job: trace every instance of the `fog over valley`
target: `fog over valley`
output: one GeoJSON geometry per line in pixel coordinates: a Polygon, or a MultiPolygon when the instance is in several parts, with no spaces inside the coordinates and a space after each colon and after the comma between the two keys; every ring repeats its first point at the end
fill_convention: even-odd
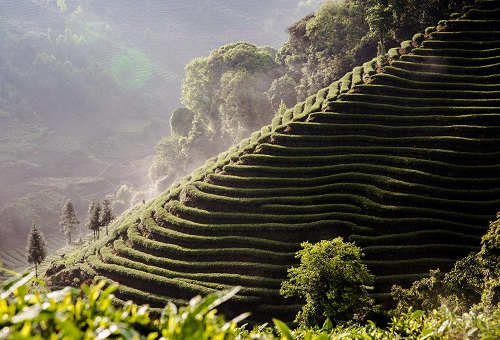
{"type": "MultiPolygon", "coordinates": [[[[64,244],[64,236],[60,233],[59,219],[64,201],[72,199],[81,222],[74,236],[87,232],[84,223],[90,199],[110,198],[114,212],[118,215],[129,207],[157,194],[174,180],[172,176],[166,179],[150,173],[155,157],[155,147],[162,138],[170,135],[170,114],[181,105],[181,86],[185,75],[184,66],[195,58],[208,57],[211,51],[232,42],[246,41],[257,46],[269,46],[277,50],[287,39],[287,26],[319,7],[319,1],[259,0],[250,1],[204,0],[134,1],[106,0],[1,0],[0,5],[0,247],[23,247],[33,219],[47,237],[64,244]]],[[[182,164],[186,173],[221,150],[203,150],[203,154],[196,158],[196,164],[182,164]]]]}

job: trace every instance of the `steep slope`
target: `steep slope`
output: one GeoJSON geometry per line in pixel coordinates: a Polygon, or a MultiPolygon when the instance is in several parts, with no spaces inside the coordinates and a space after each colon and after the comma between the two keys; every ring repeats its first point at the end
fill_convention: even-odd
{"type": "Polygon", "coordinates": [[[229,303],[227,312],[231,315],[252,310],[254,322],[269,321],[270,316],[291,321],[301,302],[286,300],[279,296],[280,283],[286,278],[287,268],[297,263],[294,254],[305,239],[312,242],[342,236],[363,248],[367,265],[376,276],[376,295],[383,303],[393,283],[407,285],[437,267],[447,271],[456,260],[477,249],[488,223],[500,208],[500,52],[499,1],[481,1],[459,19],[440,22],[436,29],[431,28],[389,53],[391,64],[380,74],[375,60],[358,67],[328,88],[323,89],[231,149],[215,158],[153,201],[138,207],[119,222],[111,237],[97,244],[84,255],[92,273],[122,283],[116,297],[161,307],[169,300],[182,302],[197,294],[236,285],[242,285],[241,293],[229,303]]]}

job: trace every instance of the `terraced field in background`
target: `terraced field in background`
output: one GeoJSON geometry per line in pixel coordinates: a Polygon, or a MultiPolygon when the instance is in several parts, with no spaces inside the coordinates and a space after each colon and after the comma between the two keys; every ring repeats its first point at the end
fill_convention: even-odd
{"type": "Polygon", "coordinates": [[[182,302],[197,294],[237,285],[244,288],[223,310],[230,316],[245,311],[253,312],[252,321],[268,322],[271,316],[290,321],[300,306],[300,301],[286,300],[279,295],[280,283],[286,278],[287,268],[297,263],[294,254],[305,239],[312,242],[342,236],[362,247],[368,267],[376,276],[375,293],[379,301],[387,303],[390,287],[395,283],[406,285],[428,274],[429,269],[448,270],[456,260],[477,249],[482,235],[500,207],[500,20],[500,1],[479,1],[459,19],[443,21],[389,52],[391,64],[380,74],[375,60],[367,62],[289,111],[226,152],[210,160],[201,168],[151,202],[140,206],[115,224],[113,235],[88,249],[84,256],[97,276],[119,281],[118,298],[163,307],[167,301],[182,302]]]}
{"type": "MultiPolygon", "coordinates": [[[[153,184],[147,175],[154,153],[154,146],[168,133],[170,112],[179,104],[181,82],[185,64],[197,57],[209,55],[211,51],[227,43],[242,40],[261,45],[271,45],[277,48],[287,39],[286,25],[308,13],[297,9],[299,1],[281,0],[257,0],[251,1],[216,0],[122,1],[118,0],[66,1],[67,10],[62,13],[57,5],[65,2],[30,0],[0,0],[0,25],[20,38],[30,32],[32,43],[26,51],[37,53],[33,48],[42,48],[45,52],[53,50],[36,39],[34,34],[49,34],[54,41],[82,35],[82,55],[76,59],[64,43],[60,46],[65,52],[55,56],[64,64],[66,56],[76,68],[95,58],[99,66],[93,70],[101,75],[101,67],[115,76],[119,87],[125,87],[130,95],[121,95],[122,99],[128,98],[131,102],[119,99],[112,88],[99,91],[109,96],[109,104],[94,98],[89,117],[74,114],[90,101],[78,101],[79,95],[67,95],[72,104],[61,110],[60,106],[70,102],[51,99],[49,106],[54,108],[54,112],[38,111],[38,100],[33,100],[33,111],[17,112],[15,102],[0,106],[0,228],[0,246],[17,242],[17,235],[10,231],[23,229],[27,233],[32,219],[36,219],[41,229],[49,233],[58,232],[59,211],[67,198],[72,198],[80,215],[84,214],[92,197],[96,198],[115,193],[123,183],[139,191],[148,191],[153,184]],[[59,192],[58,201],[45,205],[31,205],[45,200],[32,199],[43,195],[45,190],[59,192]],[[64,112],[58,119],[44,119],[60,111],[64,112]]],[[[17,87],[28,69],[13,73],[20,79],[8,80],[17,87]]],[[[46,81],[52,82],[60,79],[56,77],[46,81]]],[[[129,201],[119,205],[129,207],[129,201]]],[[[10,57],[4,55],[2,63],[10,57]]]]}
{"type": "MultiPolygon", "coordinates": [[[[0,272],[0,284],[12,276],[1,269],[2,268],[6,268],[19,273],[21,273],[32,266],[26,260],[25,242],[2,248],[0,251],[0,261],[1,265],[0,272]]],[[[48,251],[53,254],[48,257],[48,261],[58,256],[58,254],[54,254],[55,251],[65,246],[66,244],[66,239],[64,235],[60,234],[61,235],[48,235],[46,238],[48,251]]]]}

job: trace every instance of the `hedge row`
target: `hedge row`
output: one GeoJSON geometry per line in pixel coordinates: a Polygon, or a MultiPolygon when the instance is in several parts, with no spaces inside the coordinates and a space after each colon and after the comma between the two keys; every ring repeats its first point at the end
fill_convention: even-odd
{"type": "Polygon", "coordinates": [[[149,254],[127,246],[123,240],[115,240],[113,244],[114,249],[122,256],[129,259],[157,266],[163,268],[169,268],[176,271],[191,273],[201,272],[208,273],[229,273],[240,272],[249,275],[252,273],[258,276],[262,276],[273,277],[278,272],[285,272],[289,265],[275,264],[256,263],[229,261],[193,261],[177,260],[165,257],[152,256],[149,254]]]}
{"type": "Polygon", "coordinates": [[[408,106],[382,103],[347,101],[341,101],[329,102],[327,111],[334,113],[351,113],[371,115],[372,114],[377,114],[401,116],[410,115],[419,115],[423,116],[430,115],[446,115],[451,116],[469,114],[485,114],[489,113],[496,114],[500,111],[500,107],[494,107],[488,106],[484,107],[480,106],[442,106],[438,105],[424,106],[408,106]]]}
{"type": "MultiPolygon", "coordinates": [[[[308,157],[320,155],[325,155],[366,154],[375,154],[401,156],[410,156],[416,158],[422,158],[432,160],[437,158],[442,162],[459,164],[462,163],[464,158],[470,160],[470,163],[476,165],[486,165],[496,163],[500,156],[500,151],[480,153],[474,152],[464,152],[432,148],[419,148],[404,146],[398,147],[378,146],[338,146],[334,148],[330,147],[288,147],[280,145],[264,143],[260,145],[258,154],[262,154],[276,156],[298,157],[303,156],[308,157]]],[[[496,119],[500,119],[499,114],[496,119]]]]}
{"type": "MultiPolygon", "coordinates": [[[[500,118],[500,113],[476,114],[466,114],[454,116],[440,115],[404,115],[398,116],[387,114],[371,114],[367,117],[367,115],[350,113],[338,113],[334,114],[330,113],[324,113],[320,114],[314,113],[311,116],[311,121],[315,123],[328,123],[333,124],[340,122],[343,124],[365,123],[368,117],[371,124],[376,124],[401,126],[412,125],[410,124],[419,125],[479,125],[477,126],[490,125],[495,126],[500,118]]],[[[268,143],[262,143],[257,149],[259,154],[263,146],[268,143]]],[[[331,153],[337,149],[333,147],[331,153]]],[[[286,145],[279,145],[282,147],[286,147],[286,145]]]]}
{"type": "Polygon", "coordinates": [[[352,85],[352,81],[353,71],[346,73],[342,78],[341,80],[340,93],[344,93],[349,91],[351,89],[352,85]]]}
{"type": "MultiPolygon", "coordinates": [[[[309,194],[320,196],[325,194],[344,193],[346,186],[352,186],[353,193],[361,194],[365,193],[369,194],[373,190],[377,190],[377,196],[383,195],[389,192],[404,192],[416,195],[428,195],[432,193],[435,198],[459,200],[461,196],[465,196],[469,199],[486,201],[488,199],[494,201],[500,196],[500,188],[490,188],[486,187],[482,189],[472,188],[465,190],[456,188],[454,184],[443,187],[434,186],[427,183],[421,184],[410,181],[411,177],[404,179],[395,179],[385,175],[348,172],[323,177],[319,180],[315,178],[307,179],[302,183],[301,178],[284,180],[283,187],[257,188],[236,188],[205,183],[194,183],[195,187],[207,194],[215,194],[229,199],[234,198],[244,199],[249,198],[257,198],[260,206],[278,200],[268,197],[273,196],[281,198],[290,196],[305,197],[309,194]]],[[[250,204],[254,205],[256,201],[252,200],[250,204]]]]}
{"type": "Polygon", "coordinates": [[[500,41],[496,40],[492,41],[477,41],[473,40],[465,41],[459,41],[437,40],[427,40],[422,43],[423,48],[442,49],[454,49],[462,51],[473,50],[488,50],[498,48],[500,41]]]}
{"type": "MultiPolygon", "coordinates": [[[[339,214],[346,215],[346,213],[338,212],[339,211],[317,213],[301,214],[292,214],[288,213],[282,214],[271,214],[267,204],[265,206],[268,213],[254,214],[250,214],[243,212],[245,211],[229,213],[205,211],[200,209],[189,208],[179,204],[175,209],[175,215],[180,218],[189,221],[201,223],[217,223],[221,221],[224,223],[237,223],[246,224],[253,223],[257,224],[268,223],[276,223],[293,225],[294,224],[299,224],[299,225],[313,221],[321,221],[334,220],[338,218],[339,214]]],[[[249,241],[244,244],[259,245],[249,241]]],[[[308,197],[303,197],[303,201],[310,201],[308,197]]],[[[234,244],[236,247],[238,244],[234,244]]]]}
{"type": "Polygon", "coordinates": [[[372,260],[388,260],[392,261],[396,259],[401,260],[411,260],[417,258],[421,258],[428,257],[430,253],[435,257],[451,259],[458,259],[466,256],[470,253],[479,250],[479,245],[475,246],[456,244],[437,243],[439,244],[411,245],[401,245],[379,246],[367,246],[363,247],[363,251],[365,254],[365,258],[367,261],[372,260]]]}
{"type": "MultiPolygon", "coordinates": [[[[491,28],[496,28],[493,26],[489,26],[490,30],[479,30],[467,31],[463,30],[457,31],[452,31],[448,30],[435,32],[432,33],[431,36],[433,40],[449,41],[462,41],[464,44],[469,41],[476,41],[474,42],[483,41],[500,41],[500,31],[496,30],[491,30],[491,28]]],[[[495,21],[489,21],[492,25],[499,22],[497,17],[495,21]]],[[[453,21],[448,21],[447,24],[453,21]]]]}
{"type": "Polygon", "coordinates": [[[469,19],[473,19],[488,20],[486,19],[497,20],[500,16],[500,8],[495,8],[497,9],[473,9],[469,10],[466,14],[466,18],[469,19]]]}
{"type": "Polygon", "coordinates": [[[340,93],[341,80],[332,83],[329,87],[328,94],[326,98],[329,101],[333,101],[337,99],[337,97],[340,93]]]}
{"type": "Polygon", "coordinates": [[[394,273],[405,274],[420,274],[429,271],[429,268],[438,269],[445,269],[444,266],[448,269],[454,266],[457,260],[443,258],[419,258],[407,260],[390,260],[392,261],[382,260],[364,261],[370,271],[377,276],[390,275],[394,273]]]}
{"type": "MultiPolygon", "coordinates": [[[[385,218],[381,218],[374,216],[354,214],[338,213],[334,212],[330,214],[331,224],[337,227],[336,223],[340,221],[347,220],[355,223],[359,226],[369,226],[373,228],[381,228],[381,230],[392,228],[414,228],[419,225],[431,224],[432,218],[423,219],[415,218],[394,218],[394,216],[417,216],[421,215],[425,212],[426,216],[434,216],[437,226],[444,224],[452,230],[457,230],[453,228],[464,228],[470,232],[476,229],[476,234],[484,233],[484,228],[480,227],[475,227],[478,218],[484,223],[484,219],[489,217],[489,211],[496,205],[500,203],[500,201],[486,202],[478,202],[474,204],[468,201],[450,200],[438,199],[415,195],[395,196],[394,201],[399,203],[404,199],[405,206],[391,206],[378,204],[368,199],[363,195],[358,196],[351,194],[341,194],[338,198],[345,202],[346,195],[358,200],[359,204],[365,208],[367,213],[377,213],[377,207],[384,213],[385,218]],[[459,223],[465,220],[472,220],[472,224],[459,223]],[[484,216],[476,215],[483,212],[484,216]],[[465,214],[466,211],[470,211],[470,214],[465,214]],[[439,209],[432,209],[435,207],[439,207],[439,209]],[[460,222],[452,222],[454,220],[460,222]]],[[[326,195],[299,197],[287,197],[273,198],[278,202],[282,202],[288,199],[288,204],[304,204],[305,201],[316,204],[320,203],[319,199],[327,202],[338,195],[332,194],[324,194],[326,195]]],[[[215,224],[214,227],[229,229],[240,230],[247,225],[219,225],[215,224]]],[[[289,225],[289,231],[297,230],[300,226],[289,225]]],[[[354,185],[346,184],[352,193],[354,185]]],[[[364,186],[356,186],[366,193],[364,186]]],[[[264,225],[260,225],[254,229],[263,229],[264,225]]],[[[388,200],[390,196],[385,196],[384,203],[388,200]]]]}
{"type": "Polygon", "coordinates": [[[373,283],[374,288],[373,292],[386,304],[391,304],[391,298],[389,293],[386,293],[391,291],[392,286],[396,283],[401,286],[408,288],[412,285],[412,283],[430,275],[428,271],[426,273],[414,274],[399,274],[393,275],[375,276],[374,285],[373,283]],[[384,293],[386,294],[379,294],[384,293]]]}
{"type": "Polygon", "coordinates": [[[141,235],[137,229],[132,226],[129,227],[127,235],[134,244],[142,247],[142,249],[149,249],[154,252],[154,255],[167,255],[174,259],[183,260],[190,260],[199,261],[205,258],[210,258],[211,260],[220,261],[231,257],[235,261],[259,263],[285,263],[289,264],[292,260],[294,256],[294,252],[284,252],[263,250],[243,247],[239,248],[226,248],[222,247],[210,249],[186,248],[149,239],[141,235]]]}
{"type": "Polygon", "coordinates": [[[334,211],[344,213],[362,213],[362,208],[353,204],[349,204],[344,203],[340,204],[323,204],[303,205],[295,206],[297,205],[274,204],[268,204],[262,206],[262,211],[264,212],[286,214],[323,214],[334,211]]]}
{"type": "Polygon", "coordinates": [[[463,77],[463,82],[440,81],[434,80],[432,81],[427,79],[423,80],[417,80],[404,77],[404,75],[399,75],[387,73],[380,73],[372,77],[372,84],[384,84],[392,86],[397,86],[414,89],[425,89],[429,90],[438,89],[445,89],[449,91],[457,91],[455,90],[464,91],[500,91],[500,83],[488,83],[480,82],[478,83],[466,82],[467,77],[463,77]]]}
{"type": "Polygon", "coordinates": [[[273,290],[278,289],[282,280],[256,276],[249,276],[238,273],[207,273],[203,272],[195,273],[184,272],[172,270],[166,268],[149,265],[144,263],[131,260],[114,254],[108,247],[105,247],[100,249],[100,256],[106,263],[119,265],[125,270],[126,268],[133,269],[161,276],[167,278],[179,278],[188,279],[196,281],[211,282],[231,286],[243,286],[262,289],[263,290],[269,289],[273,290]]]}
{"type": "MultiPolygon", "coordinates": [[[[318,166],[300,166],[280,167],[276,166],[234,165],[226,166],[224,169],[225,174],[234,175],[239,173],[250,174],[254,177],[269,177],[276,176],[279,178],[300,178],[321,177],[327,174],[362,171],[365,169],[372,170],[380,170],[382,174],[390,174],[394,173],[402,175],[411,172],[420,177],[431,177],[442,182],[450,177],[452,181],[469,181],[480,183],[484,181],[494,184],[498,183],[499,166],[468,166],[460,167],[444,163],[438,168],[415,168],[416,164],[426,165],[425,160],[412,159],[414,162],[411,167],[409,162],[399,163],[403,166],[395,166],[398,164],[392,164],[393,166],[373,164],[363,162],[347,164],[342,164],[318,166]]],[[[441,164],[438,162],[428,162],[427,165],[437,166],[441,164]]]]}
{"type": "MultiPolygon", "coordinates": [[[[332,135],[330,134],[343,135],[362,134],[366,136],[385,136],[390,135],[392,138],[418,136],[439,136],[450,137],[473,138],[479,139],[480,136],[491,137],[496,137],[500,135],[500,126],[453,125],[441,126],[432,125],[396,126],[367,123],[363,124],[352,124],[350,123],[344,124],[340,121],[335,124],[325,123],[311,123],[295,122],[289,125],[294,134],[325,135],[332,135]]],[[[239,159],[256,155],[255,153],[243,156],[239,159]]],[[[477,106],[472,109],[477,110],[477,106]]],[[[500,138],[495,139],[500,140],[500,138]]]]}
{"type": "MultiPolygon", "coordinates": [[[[243,188],[276,188],[286,186],[292,186],[296,187],[305,186],[315,186],[327,183],[331,180],[337,180],[339,176],[347,176],[360,174],[379,176],[385,176],[395,181],[411,178],[413,183],[446,188],[468,187],[472,190],[489,190],[500,182],[500,177],[489,177],[480,178],[458,177],[442,176],[426,172],[419,171],[408,168],[394,168],[373,164],[344,164],[336,166],[328,167],[328,175],[321,173],[316,173],[316,176],[306,177],[266,177],[262,176],[256,177],[247,176],[243,177],[224,173],[218,174],[213,174],[209,176],[209,182],[221,186],[225,186],[243,188]]],[[[248,170],[255,168],[253,166],[247,166],[248,170]]]]}
{"type": "Polygon", "coordinates": [[[151,217],[152,221],[150,222],[146,221],[153,238],[159,240],[184,247],[188,245],[192,247],[203,248],[212,248],[223,243],[227,247],[233,247],[237,248],[243,246],[251,246],[256,249],[269,250],[281,249],[283,251],[287,251],[292,252],[298,249],[296,245],[272,239],[268,239],[249,234],[237,236],[233,235],[215,236],[182,233],[173,229],[165,228],[158,226],[155,220],[151,217]]]}
{"type": "MultiPolygon", "coordinates": [[[[113,292],[114,297],[113,302],[114,306],[123,306],[128,301],[132,301],[139,306],[147,304],[149,306],[149,310],[154,314],[159,316],[166,305],[170,302],[176,304],[177,306],[186,305],[189,301],[183,299],[167,298],[166,296],[149,292],[146,292],[142,290],[129,287],[122,284],[119,284],[116,291],[113,292]]],[[[94,282],[99,282],[103,281],[106,283],[103,289],[116,283],[116,282],[102,275],[96,275],[94,278],[94,282]]]]}
{"type": "MultiPolygon", "coordinates": [[[[500,107],[500,99],[496,98],[488,98],[484,99],[474,98],[442,98],[444,97],[427,98],[411,97],[403,96],[399,97],[394,94],[387,95],[364,93],[350,93],[341,96],[340,100],[354,102],[352,101],[372,103],[374,102],[379,103],[383,103],[402,106],[403,111],[406,106],[419,107],[445,106],[456,107],[474,107],[489,106],[500,107]]],[[[370,123],[371,121],[368,116],[366,122],[370,123]]],[[[446,118],[452,120],[454,116],[446,118]]],[[[340,119],[338,123],[343,123],[340,119]]]]}
{"type": "MultiPolygon", "coordinates": [[[[477,73],[467,74],[469,76],[464,78],[464,74],[456,74],[442,73],[427,71],[415,71],[403,69],[396,66],[387,66],[385,70],[386,74],[390,74],[407,79],[426,82],[457,83],[465,83],[470,85],[472,83],[485,84],[483,83],[497,84],[500,80],[500,74],[497,73],[493,74],[490,72],[482,73],[478,75],[477,73]]],[[[478,67],[470,68],[481,70],[485,69],[490,71],[495,68],[488,66],[486,67],[478,67]]],[[[465,66],[462,70],[466,70],[465,66]]],[[[405,63],[408,65],[411,63],[405,63]]]]}
{"type": "Polygon", "coordinates": [[[177,299],[188,300],[193,296],[200,294],[211,294],[214,290],[204,289],[197,285],[190,284],[181,280],[172,279],[140,271],[134,269],[124,268],[118,265],[105,263],[97,256],[93,255],[88,258],[94,268],[102,275],[112,280],[117,281],[126,286],[144,291],[155,292],[164,292],[164,297],[175,296],[177,299]]]}
{"type": "Polygon", "coordinates": [[[493,64],[479,65],[468,66],[464,65],[458,66],[447,64],[435,64],[414,62],[406,60],[400,60],[398,61],[394,61],[391,65],[392,67],[407,71],[421,74],[422,73],[426,74],[427,73],[438,74],[447,75],[452,74],[453,76],[460,75],[464,75],[476,77],[481,76],[490,76],[493,72],[497,73],[500,66],[498,62],[493,64]]]}
{"type": "Polygon", "coordinates": [[[351,235],[348,241],[355,242],[358,246],[362,247],[370,245],[381,245],[404,244],[410,245],[427,244],[431,240],[446,240],[447,242],[460,244],[475,245],[479,245],[481,240],[481,235],[472,235],[469,233],[464,233],[457,231],[443,230],[436,229],[430,230],[409,231],[404,233],[380,235],[351,235]]]}
{"type": "MultiPolygon", "coordinates": [[[[495,91],[462,90],[450,91],[444,88],[426,89],[408,88],[399,86],[383,85],[372,84],[368,85],[362,85],[358,87],[360,93],[384,95],[390,93],[396,96],[427,99],[428,98],[457,98],[484,99],[497,99],[500,94],[500,87],[495,91]]],[[[458,117],[462,117],[458,115],[459,116],[449,116],[449,118],[458,117]]],[[[350,96],[348,94],[343,96],[350,96]]]]}
{"type": "MultiPolygon", "coordinates": [[[[123,267],[119,265],[102,262],[96,255],[90,259],[98,272],[106,273],[105,276],[113,280],[116,278],[122,285],[135,289],[135,291],[162,292],[167,299],[173,296],[180,300],[188,300],[197,294],[207,295],[216,291],[233,288],[235,286],[220,284],[208,284],[205,282],[189,280],[179,278],[173,279],[131,268],[123,267]]],[[[238,294],[232,298],[234,303],[246,305],[252,305],[258,303],[263,303],[267,300],[271,304],[284,300],[279,296],[279,290],[275,289],[252,288],[242,287],[238,294]]]]}
{"type": "Polygon", "coordinates": [[[499,55],[500,48],[494,47],[488,49],[472,50],[467,50],[456,48],[441,49],[427,48],[421,47],[412,51],[412,55],[422,56],[441,57],[450,57],[459,56],[465,58],[482,58],[495,57],[499,55]]]}
{"type": "Polygon", "coordinates": [[[461,56],[437,55],[431,55],[431,56],[419,54],[412,54],[414,53],[401,56],[400,61],[392,64],[393,65],[404,66],[406,62],[410,62],[412,66],[418,65],[422,67],[428,66],[437,68],[440,66],[451,66],[455,68],[447,70],[452,70],[461,71],[456,68],[468,67],[472,66],[477,67],[493,65],[500,63],[500,58],[498,54],[485,57],[479,57],[475,55],[468,57],[461,56]]]}
{"type": "Polygon", "coordinates": [[[446,29],[456,31],[487,31],[492,29],[490,28],[500,27],[500,20],[496,19],[497,20],[487,20],[483,19],[475,20],[468,19],[454,20],[450,20],[446,22],[446,29]]]}
{"type": "Polygon", "coordinates": [[[334,224],[328,220],[313,221],[296,224],[277,223],[245,224],[234,223],[224,224],[206,224],[187,221],[172,215],[163,210],[155,211],[155,220],[166,227],[182,232],[191,233],[196,232],[200,235],[246,235],[250,232],[263,238],[278,240],[287,240],[320,232],[321,230],[328,229],[331,234],[338,236],[353,232],[352,228],[356,228],[355,232],[370,232],[371,228],[361,228],[351,223],[345,223],[342,221],[338,221],[334,224]]]}
{"type": "MultiPolygon", "coordinates": [[[[476,165],[458,165],[436,160],[430,160],[418,158],[411,156],[403,156],[360,154],[321,156],[298,157],[282,156],[270,156],[259,154],[253,154],[242,157],[243,164],[238,164],[223,168],[226,169],[232,169],[243,166],[253,166],[257,167],[283,169],[283,174],[289,174],[295,172],[301,174],[307,174],[312,177],[319,172],[318,169],[323,170],[322,175],[329,174],[329,169],[334,170],[336,165],[343,164],[363,163],[389,167],[409,168],[431,173],[453,173],[457,177],[490,177],[498,176],[500,168],[500,164],[476,165]],[[279,164],[279,166],[272,166],[275,164],[279,164]]],[[[199,187],[203,185],[207,186],[210,184],[198,182],[195,186],[199,187]]]]}

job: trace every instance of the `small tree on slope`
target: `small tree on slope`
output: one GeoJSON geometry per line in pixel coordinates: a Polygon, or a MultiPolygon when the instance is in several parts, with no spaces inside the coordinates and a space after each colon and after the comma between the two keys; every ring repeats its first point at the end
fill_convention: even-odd
{"type": "Polygon", "coordinates": [[[61,227],[61,231],[66,237],[69,245],[73,244],[72,243],[72,232],[80,222],[77,217],[75,209],[71,199],[68,199],[63,207],[62,212],[59,223],[61,227]]]}
{"type": "Polygon", "coordinates": [[[87,228],[93,232],[93,239],[94,241],[99,238],[99,231],[101,226],[100,219],[100,214],[101,208],[99,202],[94,199],[93,199],[89,206],[87,218],[85,224],[87,228]]]}
{"type": "Polygon", "coordinates": [[[306,303],[296,317],[296,321],[309,326],[322,325],[327,318],[336,324],[350,320],[356,316],[362,316],[373,309],[375,303],[368,293],[369,287],[374,281],[374,276],[361,261],[363,255],[360,248],[351,243],[344,243],[340,236],[332,240],[324,240],[313,245],[308,242],[301,243],[303,249],[296,252],[296,257],[300,259],[300,267],[291,267],[288,271],[289,280],[282,282],[280,293],[286,297],[297,296],[306,299],[306,303]]]}
{"type": "Polygon", "coordinates": [[[102,204],[102,208],[100,216],[100,225],[105,227],[106,229],[106,235],[108,235],[108,227],[109,225],[115,218],[111,210],[111,203],[108,199],[104,199],[102,204]]]}
{"type": "Polygon", "coordinates": [[[43,262],[47,255],[46,241],[44,235],[36,226],[36,222],[33,220],[31,229],[28,235],[26,250],[26,257],[28,262],[35,265],[35,275],[38,279],[38,265],[43,262]]]}

